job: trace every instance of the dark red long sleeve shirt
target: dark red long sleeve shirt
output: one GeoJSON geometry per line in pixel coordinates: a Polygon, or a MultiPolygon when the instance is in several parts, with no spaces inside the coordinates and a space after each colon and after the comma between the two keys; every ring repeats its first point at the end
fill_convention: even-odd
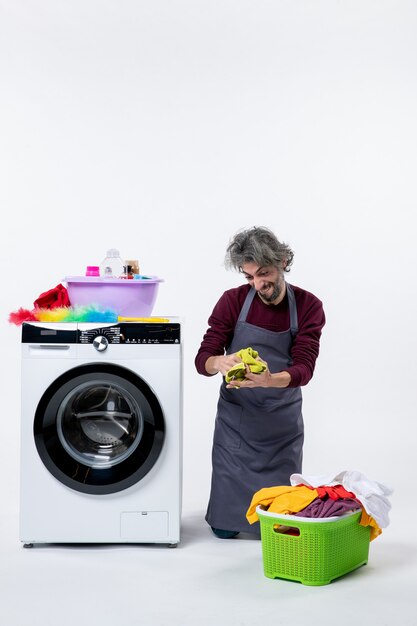
{"type": "MultiPolygon", "coordinates": [[[[325,316],[322,303],[318,298],[311,293],[296,286],[293,287],[297,308],[299,330],[293,342],[291,353],[293,364],[285,369],[291,376],[289,387],[296,387],[306,385],[313,375],[316,360],[319,353],[319,346],[322,329],[325,323],[325,316]]],[[[205,363],[210,356],[223,355],[231,343],[236,323],[247,294],[251,285],[245,284],[239,287],[228,290],[221,297],[217,303],[208,321],[209,327],[204,336],[199,350],[195,359],[195,365],[198,372],[203,375],[209,376],[205,368],[205,363]]],[[[246,321],[251,324],[273,331],[279,332],[288,330],[290,326],[288,300],[287,296],[277,305],[267,305],[259,297],[255,297],[249,310],[246,321]]]]}

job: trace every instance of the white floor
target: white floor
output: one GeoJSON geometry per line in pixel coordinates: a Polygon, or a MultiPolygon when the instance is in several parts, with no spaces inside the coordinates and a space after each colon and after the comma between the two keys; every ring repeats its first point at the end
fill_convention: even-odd
{"type": "Polygon", "coordinates": [[[204,522],[204,510],[184,511],[181,544],[175,549],[152,545],[118,545],[36,546],[32,549],[24,549],[18,541],[18,520],[17,503],[13,501],[4,506],[1,520],[0,603],[0,623],[5,626],[145,625],[156,626],[202,626],[211,625],[252,626],[263,624],[301,626],[311,625],[362,626],[415,626],[417,622],[417,543],[413,529],[399,511],[392,510],[391,525],[371,544],[369,561],[367,565],[326,586],[312,587],[288,581],[267,579],[263,572],[260,540],[240,537],[232,540],[217,540],[204,522]]]}

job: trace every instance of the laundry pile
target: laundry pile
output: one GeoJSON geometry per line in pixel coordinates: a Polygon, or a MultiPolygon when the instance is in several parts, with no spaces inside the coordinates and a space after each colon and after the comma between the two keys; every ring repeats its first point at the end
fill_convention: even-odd
{"type": "Polygon", "coordinates": [[[292,515],[300,517],[319,518],[338,516],[354,510],[363,510],[359,522],[362,526],[371,526],[371,532],[370,537],[371,541],[382,533],[382,528],[389,526],[389,512],[391,505],[387,496],[392,495],[392,489],[378,482],[369,479],[359,471],[343,471],[335,475],[304,476],[300,474],[292,474],[290,478],[290,486],[279,486],[262,489],[255,493],[246,515],[250,525],[259,520],[256,510],[257,505],[272,513],[292,515]]]}

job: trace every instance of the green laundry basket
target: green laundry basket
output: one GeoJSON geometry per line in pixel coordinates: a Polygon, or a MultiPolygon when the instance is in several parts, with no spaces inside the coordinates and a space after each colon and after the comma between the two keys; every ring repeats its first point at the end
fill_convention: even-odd
{"type": "Polygon", "coordinates": [[[306,585],[324,585],[341,576],[367,563],[370,543],[370,527],[361,526],[359,522],[361,511],[350,512],[342,516],[327,518],[309,518],[271,513],[258,506],[256,510],[260,521],[264,573],[266,577],[298,581],[306,585]]]}

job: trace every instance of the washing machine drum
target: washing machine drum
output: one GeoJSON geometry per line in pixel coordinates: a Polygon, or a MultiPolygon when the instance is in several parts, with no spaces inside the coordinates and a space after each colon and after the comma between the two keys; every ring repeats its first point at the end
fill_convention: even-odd
{"type": "Polygon", "coordinates": [[[145,381],[128,369],[114,365],[98,364],[73,368],[57,379],[45,392],[37,408],[34,423],[35,442],[42,461],[51,473],[64,484],[78,491],[97,494],[107,494],[123,490],[141,480],[155,464],[163,445],[165,428],[162,410],[157,398],[145,381]]]}

